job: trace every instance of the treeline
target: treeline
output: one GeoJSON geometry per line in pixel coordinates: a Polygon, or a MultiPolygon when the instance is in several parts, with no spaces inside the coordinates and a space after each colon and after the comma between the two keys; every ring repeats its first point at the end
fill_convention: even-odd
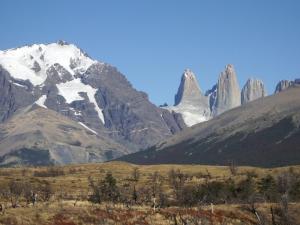
{"type": "Polygon", "coordinates": [[[170,170],[167,177],[163,177],[157,172],[150,175],[143,185],[139,184],[140,175],[136,168],[131,178],[124,182],[118,181],[109,171],[102,180],[89,177],[89,184],[92,191],[89,200],[95,203],[107,202],[135,204],[152,204],[155,198],[155,203],[161,207],[176,206],[194,206],[204,204],[248,204],[252,202],[265,202],[274,203],[278,202],[284,197],[290,202],[295,202],[300,201],[300,174],[296,173],[292,170],[282,173],[276,177],[269,175],[260,178],[253,172],[247,172],[242,179],[236,179],[232,177],[220,180],[214,179],[209,175],[203,175],[203,182],[192,182],[193,176],[183,173],[179,170],[170,170]]]}
{"type": "MultiPolygon", "coordinates": [[[[50,183],[46,181],[44,181],[37,183],[32,184],[31,182],[20,180],[14,179],[12,180],[11,180],[7,183],[1,183],[0,186],[0,198],[2,202],[10,202],[12,208],[20,207],[20,203],[24,203],[28,205],[30,204],[35,205],[37,201],[38,200],[42,202],[46,202],[50,200],[54,193],[53,189],[50,183]]],[[[0,203],[0,211],[4,210],[4,204],[3,206],[0,201],[0,203]]]]}
{"type": "Polygon", "coordinates": [[[179,170],[170,170],[167,177],[163,177],[157,172],[151,174],[143,185],[139,184],[140,175],[137,169],[132,172],[132,177],[125,182],[121,182],[114,178],[112,173],[108,172],[103,179],[96,180],[90,177],[89,182],[91,190],[88,200],[94,203],[99,204],[104,202],[121,203],[129,207],[132,205],[147,205],[151,206],[155,209],[173,206],[184,207],[199,207],[207,205],[224,204],[238,204],[243,206],[247,210],[254,214],[260,224],[265,224],[267,216],[262,212],[258,210],[259,203],[269,203],[269,215],[272,219],[272,224],[278,224],[274,221],[279,220],[279,224],[293,224],[294,220],[289,211],[289,203],[300,201],[300,173],[295,173],[292,169],[277,176],[267,175],[260,178],[253,172],[247,172],[243,178],[235,179],[236,173],[232,174],[232,177],[217,180],[211,177],[209,173],[199,175],[203,182],[196,182],[192,181],[194,177],[183,173],[179,170]]]}

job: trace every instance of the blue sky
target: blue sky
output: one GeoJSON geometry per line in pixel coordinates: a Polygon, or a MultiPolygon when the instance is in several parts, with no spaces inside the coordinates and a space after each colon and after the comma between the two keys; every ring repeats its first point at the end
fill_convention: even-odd
{"type": "Polygon", "coordinates": [[[2,50],[27,44],[54,42],[61,39],[74,43],[83,49],[93,58],[106,62],[115,66],[123,73],[136,89],[147,92],[151,100],[156,104],[168,103],[173,104],[175,94],[179,85],[181,74],[185,68],[190,68],[196,73],[201,89],[205,91],[215,84],[220,73],[228,63],[234,64],[241,87],[249,77],[258,77],[265,82],[268,93],[273,93],[276,83],[282,79],[293,79],[300,76],[300,1],[296,0],[202,0],[109,0],[105,1],[97,0],[86,0],[82,1],[60,0],[43,1],[39,0],[2,0],[0,4],[1,11],[0,16],[0,49],[2,50]]]}

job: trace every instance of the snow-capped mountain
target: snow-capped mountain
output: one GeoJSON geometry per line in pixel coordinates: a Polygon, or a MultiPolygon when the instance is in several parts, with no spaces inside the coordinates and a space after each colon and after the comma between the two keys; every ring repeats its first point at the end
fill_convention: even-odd
{"type": "Polygon", "coordinates": [[[23,80],[28,80],[35,86],[44,84],[47,78],[47,74],[52,66],[59,64],[63,69],[57,71],[60,78],[62,79],[65,73],[65,69],[73,78],[77,74],[84,73],[92,64],[97,62],[88,57],[83,51],[72,44],[69,44],[63,41],[59,41],[58,43],[44,44],[36,44],[28,46],[6,50],[4,51],[0,51],[0,63],[4,69],[8,71],[13,78],[23,80]]]}
{"type": "Polygon", "coordinates": [[[134,89],[124,76],[113,66],[93,59],[76,46],[62,41],[49,44],[37,44],[6,50],[0,52],[0,119],[3,123],[10,118],[21,108],[36,104],[41,107],[53,110],[75,121],[82,127],[97,134],[102,137],[109,137],[126,146],[132,151],[147,147],[181,130],[184,126],[179,115],[157,107],[149,101],[147,95],[134,89]]]}

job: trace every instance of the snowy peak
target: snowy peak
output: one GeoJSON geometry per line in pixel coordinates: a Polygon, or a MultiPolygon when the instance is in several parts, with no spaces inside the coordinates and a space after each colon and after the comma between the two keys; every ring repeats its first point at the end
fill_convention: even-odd
{"type": "Polygon", "coordinates": [[[89,57],[80,49],[73,44],[69,44],[63,41],[60,41],[56,43],[46,44],[38,44],[30,45],[18,48],[11,49],[0,52],[0,63],[10,74],[10,75],[16,79],[23,80],[29,80],[34,86],[43,84],[47,77],[47,71],[51,66],[59,64],[61,66],[72,75],[79,73],[84,73],[92,64],[96,62],[89,57]]]}
{"type": "Polygon", "coordinates": [[[241,100],[242,104],[245,104],[249,102],[257,99],[266,96],[266,91],[264,85],[262,81],[257,79],[251,78],[252,79],[248,79],[245,85],[242,90],[241,96],[241,100]]]}
{"type": "Polygon", "coordinates": [[[180,86],[179,86],[177,94],[175,96],[175,105],[177,105],[181,103],[181,102],[197,100],[202,94],[195,75],[190,69],[186,69],[183,74],[181,80],[180,86]]]}

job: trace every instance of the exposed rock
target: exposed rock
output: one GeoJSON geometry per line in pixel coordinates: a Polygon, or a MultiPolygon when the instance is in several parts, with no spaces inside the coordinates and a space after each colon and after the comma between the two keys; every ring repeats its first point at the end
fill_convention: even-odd
{"type": "Polygon", "coordinates": [[[101,162],[120,156],[129,152],[125,147],[115,142],[108,137],[100,136],[85,124],[77,122],[61,115],[54,111],[45,108],[41,108],[34,105],[31,107],[26,107],[19,110],[9,120],[4,123],[0,124],[0,165],[5,166],[18,164],[37,165],[76,163],[101,162]]]}
{"type": "Polygon", "coordinates": [[[34,61],[33,65],[31,69],[35,71],[35,72],[39,72],[41,69],[41,68],[37,61],[34,61]]]}
{"type": "Polygon", "coordinates": [[[33,88],[29,81],[24,81],[16,80],[10,77],[9,73],[3,68],[2,68],[0,64],[0,122],[7,120],[7,119],[13,115],[13,114],[17,109],[33,103],[35,98],[32,92],[33,88]]]}
{"type": "Polygon", "coordinates": [[[242,104],[245,104],[251,101],[255,100],[259,98],[267,96],[264,85],[262,81],[257,79],[251,79],[253,78],[249,79],[248,79],[242,90],[241,95],[241,100],[242,104]]]}
{"type": "Polygon", "coordinates": [[[275,92],[276,93],[278,93],[284,90],[293,85],[294,82],[292,81],[286,80],[282,80],[276,85],[275,92]]]}
{"type": "Polygon", "coordinates": [[[191,103],[195,103],[202,100],[203,98],[198,82],[195,75],[190,69],[186,69],[183,74],[181,80],[180,85],[178,89],[177,93],[175,96],[175,106],[181,103],[185,103],[186,102],[191,103]]]}
{"type": "Polygon", "coordinates": [[[220,114],[228,110],[241,105],[241,94],[238,82],[235,71],[233,65],[228,65],[226,66],[225,71],[221,73],[218,81],[217,88],[217,92],[216,103],[213,109],[213,116],[219,115],[220,114]]]}
{"type": "Polygon", "coordinates": [[[184,121],[187,126],[191,126],[204,121],[207,121],[210,117],[209,98],[201,93],[196,77],[191,70],[188,69],[184,71],[182,76],[180,85],[177,93],[175,96],[175,106],[165,107],[165,108],[172,112],[173,111],[181,114],[184,121]]]}
{"type": "Polygon", "coordinates": [[[15,113],[20,108],[31,105],[35,102],[43,107],[54,110],[71,119],[86,124],[100,135],[104,137],[109,137],[128,147],[133,151],[148,147],[179,131],[185,125],[181,125],[180,117],[176,114],[167,114],[150,102],[147,95],[134,89],[124,76],[115,68],[107,64],[91,59],[85,52],[74,45],[60,40],[58,43],[45,44],[37,44],[4,51],[0,51],[0,83],[0,120],[5,121],[15,113]]]}
{"type": "Polygon", "coordinates": [[[212,89],[211,89],[207,91],[206,90],[205,97],[206,95],[209,99],[209,104],[211,112],[212,112],[215,107],[216,103],[217,95],[217,84],[213,86],[212,89]]]}

